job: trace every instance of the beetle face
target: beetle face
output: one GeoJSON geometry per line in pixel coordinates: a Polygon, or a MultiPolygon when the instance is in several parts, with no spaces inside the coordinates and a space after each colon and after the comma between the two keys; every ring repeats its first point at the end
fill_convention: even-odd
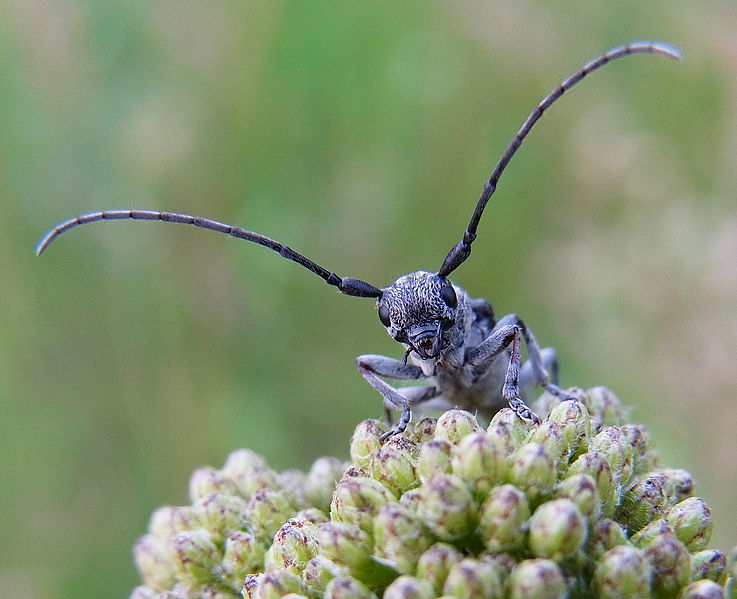
{"type": "Polygon", "coordinates": [[[401,343],[405,344],[422,359],[435,359],[449,344],[450,330],[459,324],[462,310],[458,306],[458,292],[449,280],[434,273],[419,271],[401,277],[390,286],[382,290],[382,295],[377,303],[379,318],[392,338],[401,343]]]}

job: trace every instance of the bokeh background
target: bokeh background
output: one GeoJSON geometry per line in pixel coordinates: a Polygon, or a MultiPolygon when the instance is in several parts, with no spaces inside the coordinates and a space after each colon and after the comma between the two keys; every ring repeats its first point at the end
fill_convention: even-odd
{"type": "Polygon", "coordinates": [[[130,549],[155,506],[185,502],[188,475],[198,465],[221,465],[229,451],[245,445],[265,455],[275,468],[306,468],[318,455],[344,455],[355,422],[382,414],[379,398],[355,371],[354,357],[361,353],[402,354],[378,323],[372,301],[341,296],[314,276],[266,250],[199,230],[156,223],[107,223],[81,228],[63,237],[40,259],[31,253],[36,240],[51,224],[82,212],[105,208],[155,208],[205,215],[277,237],[334,271],[384,286],[408,271],[437,268],[464,229],[485,177],[529,111],[557,82],[602,50],[641,38],[679,44],[687,59],[680,63],[653,56],[634,56],[607,67],[564,98],[545,116],[510,166],[481,224],[473,256],[453,278],[474,295],[492,299],[498,313],[520,313],[543,343],[559,348],[564,385],[609,385],[632,409],[632,419],[650,426],[668,465],[691,469],[716,521],[715,547],[726,549],[737,543],[737,105],[737,5],[731,0],[696,2],[548,2],[531,0],[442,2],[254,2],[3,0],[0,4],[0,504],[0,596],[17,598],[124,597],[138,582],[130,549]]]}

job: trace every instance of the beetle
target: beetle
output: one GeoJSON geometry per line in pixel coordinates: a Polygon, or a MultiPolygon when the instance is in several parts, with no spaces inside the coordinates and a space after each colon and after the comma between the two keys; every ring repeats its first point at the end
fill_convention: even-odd
{"type": "Polygon", "coordinates": [[[571,399],[557,384],[557,359],[553,348],[541,349],[530,328],[514,313],[496,320],[490,303],[483,299],[469,297],[467,292],[450,281],[449,277],[470,255],[482,214],[508,164],[534,125],[555,101],[590,73],[617,59],[633,54],[657,54],[676,59],[681,58],[680,50],[660,42],[636,42],[614,48],[587,63],[550,92],[529,115],[507,147],[483,188],[463,237],[449,252],[437,272],[420,271],[401,276],[389,286],[380,288],[359,279],[337,275],[281,242],[252,231],[206,218],[170,212],[147,210],[112,210],[92,212],[63,221],[47,232],[37,244],[35,251],[40,255],[57,236],[79,225],[104,220],[154,220],[191,225],[259,244],[306,268],[347,296],[375,298],[379,319],[392,338],[404,346],[405,352],[402,359],[370,354],[357,357],[357,368],[366,381],[383,397],[388,417],[392,408],[401,412],[399,419],[381,438],[381,442],[406,430],[414,405],[430,405],[446,409],[454,406],[472,410],[488,418],[507,403],[522,420],[538,423],[539,419],[525,402],[533,387],[540,387],[562,400],[571,399]],[[423,380],[425,385],[396,388],[383,379],[408,381],[423,380]],[[521,342],[526,346],[529,359],[521,365],[521,342]]]}

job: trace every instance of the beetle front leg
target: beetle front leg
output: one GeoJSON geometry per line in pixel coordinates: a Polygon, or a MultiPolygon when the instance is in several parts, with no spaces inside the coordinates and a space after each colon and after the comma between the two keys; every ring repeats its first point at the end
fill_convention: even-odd
{"type": "Polygon", "coordinates": [[[521,419],[539,424],[540,420],[525,403],[521,397],[519,385],[521,356],[520,349],[520,341],[524,331],[520,324],[498,324],[488,337],[468,355],[468,361],[478,372],[484,372],[489,366],[492,360],[510,348],[510,358],[505,377],[504,384],[502,388],[502,397],[521,419]]]}
{"type": "Polygon", "coordinates": [[[397,380],[415,380],[427,377],[418,366],[406,364],[402,361],[379,355],[363,355],[358,357],[356,362],[358,370],[368,383],[380,393],[388,405],[401,412],[400,418],[394,427],[380,437],[381,443],[391,436],[404,432],[411,418],[411,406],[436,397],[438,393],[435,387],[416,387],[408,388],[404,393],[385,382],[379,377],[385,377],[397,380]]]}

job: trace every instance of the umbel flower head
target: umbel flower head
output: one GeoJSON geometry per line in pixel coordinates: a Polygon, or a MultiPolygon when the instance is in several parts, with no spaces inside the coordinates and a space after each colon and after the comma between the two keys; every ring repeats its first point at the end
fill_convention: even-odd
{"type": "Polygon", "coordinates": [[[388,428],[374,419],[358,424],[350,444],[351,463],[332,458],[319,458],[308,472],[270,470],[263,458],[246,449],[231,453],[222,469],[201,468],[190,477],[190,506],[159,508],[152,516],[148,533],[137,542],[133,553],[144,584],[133,591],[130,599],[322,599],[446,599],[483,598],[528,599],[585,598],[737,599],[736,565],[723,552],[707,548],[713,527],[709,507],[693,493],[693,480],[687,471],[662,467],[644,426],[625,423],[625,414],[617,398],[605,388],[568,390],[578,400],[562,402],[544,394],[535,405],[537,414],[548,414],[539,426],[522,421],[509,409],[500,410],[485,429],[467,412],[452,409],[436,419],[425,418],[382,445],[378,439],[388,428]]]}

